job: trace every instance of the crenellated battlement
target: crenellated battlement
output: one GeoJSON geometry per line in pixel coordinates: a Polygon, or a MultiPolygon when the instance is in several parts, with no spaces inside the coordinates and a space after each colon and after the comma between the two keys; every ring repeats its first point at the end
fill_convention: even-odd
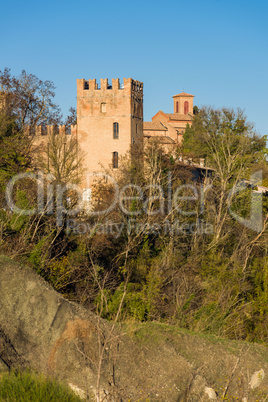
{"type": "Polygon", "coordinates": [[[69,127],[64,126],[66,125],[38,125],[34,127],[33,131],[30,126],[26,126],[25,129],[25,133],[28,135],[36,136],[38,137],[43,136],[47,136],[55,134],[59,134],[69,136],[76,136],[77,134],[77,125],[72,125],[69,127]]]}
{"type": "Polygon", "coordinates": [[[111,84],[106,77],[105,79],[100,79],[100,84],[97,83],[96,79],[87,79],[89,80],[81,79],[77,79],[77,91],[80,95],[85,91],[91,92],[96,91],[113,91],[118,92],[116,91],[135,92],[143,92],[143,83],[138,81],[131,78],[123,78],[123,83],[120,83],[119,78],[113,79],[111,84]]]}

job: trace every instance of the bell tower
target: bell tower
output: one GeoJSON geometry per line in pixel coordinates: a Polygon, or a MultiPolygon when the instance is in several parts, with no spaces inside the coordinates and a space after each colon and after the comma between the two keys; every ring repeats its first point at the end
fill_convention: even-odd
{"type": "Polygon", "coordinates": [[[188,113],[193,114],[193,101],[194,95],[182,92],[183,93],[173,96],[174,102],[174,113],[177,113],[183,115],[187,115],[188,113]]]}

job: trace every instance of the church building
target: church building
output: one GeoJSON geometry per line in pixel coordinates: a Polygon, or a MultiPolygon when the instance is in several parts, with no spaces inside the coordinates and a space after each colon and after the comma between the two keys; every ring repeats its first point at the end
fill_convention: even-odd
{"type": "Polygon", "coordinates": [[[184,132],[187,124],[191,125],[193,118],[193,100],[194,96],[183,92],[173,97],[174,101],[174,113],[166,113],[160,110],[158,113],[153,116],[151,122],[144,122],[144,137],[145,143],[149,143],[153,141],[157,140],[171,151],[174,147],[181,144],[184,132]]]}

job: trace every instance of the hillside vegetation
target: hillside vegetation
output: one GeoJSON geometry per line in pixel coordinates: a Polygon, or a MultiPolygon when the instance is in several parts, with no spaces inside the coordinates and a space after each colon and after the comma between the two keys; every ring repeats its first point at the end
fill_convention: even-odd
{"type": "Polygon", "coordinates": [[[44,379],[49,377],[67,385],[82,397],[96,401],[167,402],[186,402],[231,401],[264,402],[268,394],[268,350],[267,346],[238,341],[231,341],[210,335],[192,333],[177,326],[156,322],[140,322],[116,323],[105,320],[76,303],[69,302],[58,293],[43,279],[31,269],[6,257],[0,256],[0,298],[1,312],[0,335],[0,371],[4,370],[18,373],[27,367],[42,373],[46,377],[16,374],[5,374],[0,381],[0,392],[8,392],[8,397],[12,397],[20,389],[22,393],[19,401],[29,401],[32,395],[61,395],[65,398],[65,391],[53,381],[44,379]]]}
{"type": "MultiPolygon", "coordinates": [[[[134,164],[136,159],[124,158],[115,178],[119,194],[111,180],[95,183],[92,208],[88,214],[79,210],[72,214],[67,211],[78,205],[75,192],[65,187],[68,182],[67,174],[56,174],[58,166],[50,162],[41,176],[32,175],[15,181],[8,199],[5,195],[8,182],[18,173],[31,172],[34,167],[34,153],[24,130],[25,126],[43,122],[60,123],[59,109],[53,103],[53,85],[25,73],[15,78],[6,70],[0,74],[1,93],[8,101],[0,112],[0,166],[1,206],[0,249],[2,253],[30,266],[66,298],[79,303],[107,320],[121,322],[125,321],[171,323],[185,329],[225,337],[230,339],[263,342],[268,341],[268,284],[267,197],[254,192],[262,177],[263,184],[267,183],[266,138],[258,136],[240,110],[203,108],[194,118],[192,127],[187,128],[181,148],[173,155],[166,154],[156,143],[146,149],[143,166],[134,164]],[[192,158],[194,163],[204,157],[209,174],[206,181],[193,182],[193,166],[180,163],[183,158],[192,158]],[[37,182],[42,179],[44,185],[43,204],[36,210],[38,203],[37,182]],[[243,187],[242,180],[253,185],[243,187]],[[10,196],[16,208],[10,207],[10,196]],[[44,95],[40,104],[40,89],[44,95]],[[27,216],[23,211],[31,209],[27,216]]],[[[59,141],[55,146],[62,152],[64,143],[59,141]]]]}

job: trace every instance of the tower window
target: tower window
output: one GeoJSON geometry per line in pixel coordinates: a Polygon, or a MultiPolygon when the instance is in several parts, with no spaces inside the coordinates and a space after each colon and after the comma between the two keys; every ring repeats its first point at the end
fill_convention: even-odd
{"type": "Polygon", "coordinates": [[[113,152],[112,163],[113,168],[118,168],[118,152],[113,152]]]}
{"type": "Polygon", "coordinates": [[[180,112],[179,111],[179,103],[177,100],[176,105],[176,113],[180,112]]]}
{"type": "Polygon", "coordinates": [[[118,122],[114,122],[113,125],[113,137],[114,139],[118,139],[119,137],[119,124],[118,122]]]}
{"type": "Polygon", "coordinates": [[[189,111],[189,103],[190,102],[186,101],[184,103],[184,114],[187,114],[189,111]]]}
{"type": "Polygon", "coordinates": [[[102,113],[106,112],[106,103],[102,102],[104,103],[101,103],[101,106],[100,110],[102,113]]]}

